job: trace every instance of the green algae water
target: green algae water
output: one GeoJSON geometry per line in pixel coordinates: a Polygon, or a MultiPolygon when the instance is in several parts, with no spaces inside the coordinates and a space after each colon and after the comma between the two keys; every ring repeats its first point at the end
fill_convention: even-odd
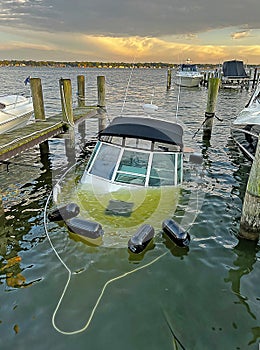
{"type": "MultiPolygon", "coordinates": [[[[243,198],[250,169],[250,164],[237,149],[230,137],[229,125],[248,100],[251,92],[219,90],[217,114],[223,121],[214,120],[213,132],[210,142],[203,141],[201,132],[197,133],[195,140],[203,156],[203,167],[199,172],[191,167],[184,172],[184,185],[179,193],[174,216],[191,235],[191,241],[188,249],[179,248],[162,236],[158,225],[155,243],[140,259],[132,259],[126,248],[92,247],[72,239],[63,224],[48,223],[48,233],[55,249],[72,273],[70,282],[55,317],[57,328],[67,332],[76,331],[84,328],[105,284],[110,280],[116,279],[106,287],[89,325],[85,331],[72,335],[60,334],[53,326],[52,317],[68,279],[68,271],[57,258],[48,240],[44,226],[44,208],[53,186],[81,155],[83,144],[97,132],[97,120],[91,119],[77,126],[75,132],[75,144],[68,138],[55,138],[12,159],[8,167],[4,164],[0,165],[0,184],[4,214],[0,220],[0,349],[61,349],[166,350],[170,349],[213,350],[258,350],[260,339],[260,299],[259,284],[260,262],[259,244],[237,239],[243,198]]],[[[60,110],[59,89],[58,81],[61,76],[71,79],[76,100],[76,75],[86,75],[87,104],[96,104],[96,76],[105,74],[107,85],[107,114],[110,119],[121,111],[125,90],[129,76],[129,70],[98,70],[38,68],[34,70],[26,67],[2,67],[2,93],[13,93],[25,89],[23,82],[26,76],[41,77],[47,117],[60,110]],[[16,87],[17,91],[9,91],[10,86],[16,87]]],[[[135,70],[130,83],[126,109],[139,109],[142,103],[149,101],[154,91],[153,101],[167,120],[171,120],[175,114],[178,92],[176,87],[166,92],[166,70],[135,70]]],[[[180,94],[178,117],[187,127],[188,140],[200,127],[204,119],[207,99],[207,90],[203,88],[189,89],[182,88],[180,94]]],[[[72,190],[79,179],[81,169],[79,167],[70,177],[72,190]]]]}

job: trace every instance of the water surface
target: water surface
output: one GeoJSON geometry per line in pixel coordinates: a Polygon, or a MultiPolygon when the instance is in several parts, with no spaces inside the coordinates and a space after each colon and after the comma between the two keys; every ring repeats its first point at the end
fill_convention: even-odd
{"type": "MultiPolygon", "coordinates": [[[[90,119],[75,128],[75,144],[66,138],[51,139],[48,143],[13,158],[10,166],[0,165],[0,184],[5,214],[1,219],[0,240],[0,348],[8,350],[18,346],[21,350],[29,348],[38,350],[53,349],[114,349],[137,350],[182,349],[174,337],[178,338],[184,349],[200,350],[217,349],[257,349],[260,339],[259,244],[237,239],[243,198],[250,169],[250,164],[237,149],[230,137],[229,125],[248,100],[250,91],[220,91],[218,98],[217,114],[223,121],[215,119],[212,136],[209,142],[202,141],[202,132],[198,132],[194,139],[203,156],[203,169],[198,172],[190,166],[185,173],[185,180],[175,216],[190,233],[191,241],[189,249],[182,249],[173,245],[158,233],[153,247],[140,259],[131,259],[126,249],[94,248],[72,240],[63,226],[53,223],[48,225],[48,231],[54,247],[72,273],[70,283],[55,318],[57,327],[65,332],[76,331],[84,328],[105,283],[137,268],[143,267],[135,272],[115,280],[107,286],[88,328],[79,334],[65,335],[55,330],[52,324],[52,316],[68,279],[68,271],[57,258],[47,238],[44,226],[44,208],[52,187],[81,154],[84,142],[97,132],[97,119],[90,119]]],[[[125,91],[131,70],[100,70],[90,69],[7,67],[1,69],[1,85],[3,94],[29,90],[22,83],[27,76],[41,77],[47,117],[60,111],[59,86],[60,77],[72,79],[73,98],[76,103],[76,77],[80,74],[86,75],[86,92],[87,104],[92,105],[97,102],[96,79],[97,75],[105,75],[107,84],[107,112],[110,119],[120,112],[125,101],[125,112],[140,110],[143,102],[148,103],[152,100],[158,106],[163,118],[174,121],[178,96],[178,88],[174,86],[170,91],[166,91],[166,70],[135,70],[129,85],[128,95],[125,99],[125,91]]],[[[178,119],[185,124],[187,141],[200,128],[203,121],[207,98],[206,88],[184,89],[180,91],[178,119]]]]}

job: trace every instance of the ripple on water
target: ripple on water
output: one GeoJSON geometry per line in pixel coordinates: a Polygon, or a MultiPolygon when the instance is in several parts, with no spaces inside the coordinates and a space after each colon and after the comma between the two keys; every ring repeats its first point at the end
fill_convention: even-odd
{"type": "MultiPolygon", "coordinates": [[[[104,284],[108,280],[149,262],[162,254],[167,254],[152,265],[111,284],[106,290],[89,329],[78,336],[64,338],[53,329],[51,319],[68,277],[68,272],[57,258],[49,244],[43,224],[43,209],[51,189],[73,160],[66,140],[56,138],[49,141],[49,154],[43,156],[38,146],[16,157],[6,172],[6,165],[0,165],[0,183],[5,215],[0,230],[0,244],[1,294],[6,302],[1,304],[0,346],[8,350],[19,344],[20,349],[34,348],[40,350],[53,347],[54,342],[61,350],[89,347],[95,350],[103,349],[109,343],[112,349],[172,349],[173,338],[164,316],[165,311],[173,331],[187,348],[195,350],[220,348],[225,349],[250,349],[259,343],[259,316],[260,312],[258,283],[259,273],[259,245],[246,244],[236,238],[244,193],[250,165],[236,148],[230,138],[229,123],[244,105],[248,98],[248,93],[244,91],[232,94],[220,90],[218,101],[217,114],[223,121],[214,120],[213,132],[210,142],[202,141],[202,129],[193,138],[203,157],[202,171],[197,174],[195,169],[189,169],[185,174],[185,182],[175,216],[191,234],[190,248],[184,250],[167,241],[158,230],[154,246],[140,259],[131,260],[126,248],[114,249],[89,247],[70,238],[64,226],[55,224],[48,225],[48,230],[55,248],[72,272],[72,280],[57,317],[59,326],[68,330],[83,327],[104,284]]],[[[185,124],[189,135],[193,135],[201,126],[204,120],[207,95],[207,89],[181,90],[180,97],[174,85],[170,91],[165,91],[165,70],[136,70],[136,79],[132,79],[125,107],[125,112],[140,111],[143,102],[150,102],[151,96],[164,118],[174,120],[179,97],[178,120],[185,124]]],[[[106,75],[108,86],[108,113],[111,118],[121,111],[130,70],[88,70],[86,78],[88,104],[96,104],[96,75],[106,75]]],[[[44,68],[31,71],[21,69],[19,73],[37,75],[43,79],[43,86],[48,116],[60,108],[58,79],[66,74],[72,80],[73,92],[77,90],[75,75],[87,73],[79,69],[68,70],[44,68]]],[[[97,123],[94,118],[86,122],[86,138],[96,133],[97,123]]],[[[85,141],[77,129],[75,135],[77,157],[85,141]]],[[[4,71],[6,85],[9,76],[15,88],[17,82],[12,80],[17,73],[12,67],[4,71]]],[[[76,179],[79,174],[75,171],[76,179]]]]}

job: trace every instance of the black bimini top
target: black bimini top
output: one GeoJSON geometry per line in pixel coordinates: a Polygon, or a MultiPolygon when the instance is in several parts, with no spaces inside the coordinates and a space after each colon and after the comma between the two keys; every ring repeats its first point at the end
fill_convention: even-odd
{"type": "Polygon", "coordinates": [[[246,74],[244,66],[243,61],[232,60],[230,61],[225,61],[223,64],[223,75],[224,77],[241,78],[248,78],[248,75],[246,74]]]}
{"type": "Polygon", "coordinates": [[[103,130],[98,134],[101,136],[114,136],[134,138],[148,140],[156,142],[159,142],[176,145],[180,146],[181,150],[183,147],[183,140],[182,142],[183,130],[181,125],[174,123],[155,119],[146,117],[129,116],[115,117],[110,124],[103,130]]]}

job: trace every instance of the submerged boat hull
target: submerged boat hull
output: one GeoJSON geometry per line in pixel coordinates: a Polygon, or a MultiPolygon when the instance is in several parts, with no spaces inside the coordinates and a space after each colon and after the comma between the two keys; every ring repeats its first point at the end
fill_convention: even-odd
{"type": "Polygon", "coordinates": [[[88,161],[84,167],[84,171],[77,183],[73,182],[72,176],[68,173],[63,181],[64,186],[55,192],[54,200],[59,205],[73,201],[78,204],[80,215],[76,222],[77,228],[84,228],[84,231],[88,231],[88,222],[98,223],[104,232],[102,239],[98,244],[107,247],[126,248],[130,241],[130,245],[140,239],[142,243],[138,243],[137,252],[145,247],[146,238],[150,241],[153,230],[160,232],[162,228],[162,222],[167,218],[173,217],[177,206],[183,177],[183,127],[179,124],[143,116],[121,116],[116,118],[103,130],[99,134],[99,138],[88,161]],[[140,227],[146,228],[140,231],[140,227]]]}
{"type": "Polygon", "coordinates": [[[113,191],[111,191],[112,187],[103,184],[104,193],[95,181],[94,187],[92,184],[79,184],[75,187],[67,181],[57,199],[57,203],[72,201],[77,202],[80,208],[80,217],[101,224],[104,231],[104,235],[99,245],[107,247],[126,247],[128,242],[131,237],[141,225],[148,224],[153,226],[155,230],[161,229],[162,222],[165,218],[173,215],[177,207],[180,191],[180,186],[150,187],[142,187],[138,186],[134,187],[123,186],[113,186],[113,191]]]}

